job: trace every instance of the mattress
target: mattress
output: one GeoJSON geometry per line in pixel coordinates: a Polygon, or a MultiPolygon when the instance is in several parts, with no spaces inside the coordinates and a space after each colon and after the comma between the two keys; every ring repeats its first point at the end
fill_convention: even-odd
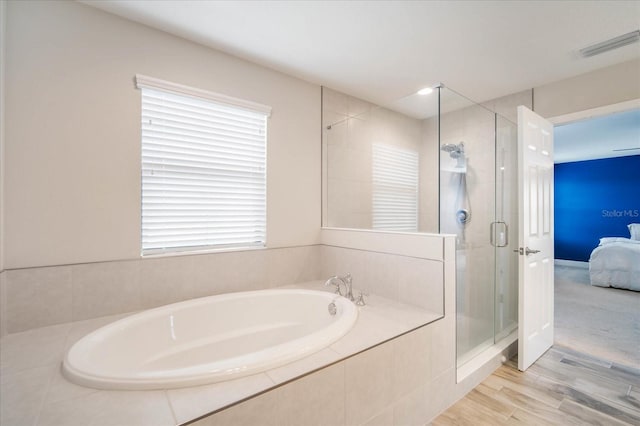
{"type": "Polygon", "coordinates": [[[592,251],[589,263],[590,279],[592,285],[604,287],[613,287],[631,290],[640,291],[640,241],[637,241],[624,238],[602,238],[599,246],[592,251]]]}

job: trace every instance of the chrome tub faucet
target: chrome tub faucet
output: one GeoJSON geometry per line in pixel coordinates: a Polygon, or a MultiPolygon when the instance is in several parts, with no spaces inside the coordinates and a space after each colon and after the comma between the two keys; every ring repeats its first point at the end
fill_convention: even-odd
{"type": "Polygon", "coordinates": [[[347,298],[354,303],[355,300],[352,288],[352,277],[350,273],[348,273],[344,276],[333,276],[327,280],[324,284],[326,286],[330,285],[334,285],[336,293],[347,298]],[[341,289],[341,285],[344,285],[345,289],[344,294],[341,289]]]}

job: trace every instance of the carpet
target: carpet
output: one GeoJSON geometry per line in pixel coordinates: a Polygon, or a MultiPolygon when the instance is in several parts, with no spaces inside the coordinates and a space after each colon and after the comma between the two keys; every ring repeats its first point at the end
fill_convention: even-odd
{"type": "Polygon", "coordinates": [[[603,288],[590,285],[588,270],[584,268],[555,265],[555,334],[554,343],[603,359],[640,369],[640,292],[610,288],[603,288]]]}

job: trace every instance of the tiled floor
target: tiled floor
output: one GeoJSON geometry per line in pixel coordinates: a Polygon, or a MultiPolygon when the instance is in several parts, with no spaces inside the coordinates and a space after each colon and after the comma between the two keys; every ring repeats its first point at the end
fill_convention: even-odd
{"type": "Polygon", "coordinates": [[[619,425],[640,425],[640,370],[597,359],[565,348],[560,347],[551,349],[525,372],[518,371],[514,359],[505,364],[463,398],[433,421],[433,426],[456,425],[619,425]]]}

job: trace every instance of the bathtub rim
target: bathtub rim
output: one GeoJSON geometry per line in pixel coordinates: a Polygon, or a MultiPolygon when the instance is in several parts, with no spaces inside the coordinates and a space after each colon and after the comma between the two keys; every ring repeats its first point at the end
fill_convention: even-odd
{"type": "Polygon", "coordinates": [[[328,347],[349,333],[358,321],[358,308],[354,303],[342,296],[327,291],[296,288],[275,288],[227,293],[191,299],[140,311],[105,325],[87,334],[75,342],[66,350],[60,367],[62,375],[72,383],[95,389],[106,390],[163,390],[183,388],[223,382],[261,373],[299,360],[328,347]],[[159,378],[149,378],[96,374],[74,366],[72,350],[80,345],[87,344],[97,335],[105,332],[110,333],[126,324],[133,323],[141,318],[166,315],[167,311],[180,309],[186,306],[197,306],[206,304],[213,299],[220,301],[231,299],[248,297],[266,294],[306,294],[320,296],[326,299],[328,303],[334,302],[342,307],[344,320],[332,323],[308,335],[257,351],[241,355],[239,359],[249,359],[258,354],[274,354],[271,358],[267,358],[239,371],[229,371],[222,373],[215,371],[207,374],[197,373],[186,376],[162,378],[162,383],[158,383],[159,378]],[[293,350],[292,347],[299,346],[300,340],[309,342],[303,347],[293,350]],[[311,343],[312,338],[316,341],[311,343]]]}

